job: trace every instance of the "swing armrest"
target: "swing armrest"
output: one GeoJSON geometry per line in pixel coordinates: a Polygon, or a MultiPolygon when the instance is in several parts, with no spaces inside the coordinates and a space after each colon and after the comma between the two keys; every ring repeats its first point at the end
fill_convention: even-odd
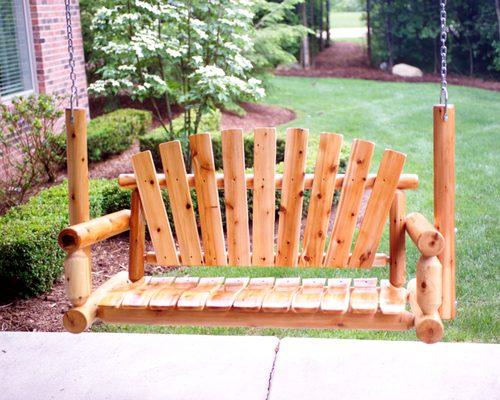
{"type": "Polygon", "coordinates": [[[68,252],[73,252],[104,240],[129,230],[130,226],[130,220],[131,210],[122,210],[92,220],[71,226],[62,230],[58,237],[59,246],[64,250],[68,252]]]}
{"type": "Polygon", "coordinates": [[[445,243],[443,235],[420,213],[409,213],[405,219],[405,228],[414,243],[422,255],[426,257],[431,257],[439,255],[444,250],[445,243]]]}

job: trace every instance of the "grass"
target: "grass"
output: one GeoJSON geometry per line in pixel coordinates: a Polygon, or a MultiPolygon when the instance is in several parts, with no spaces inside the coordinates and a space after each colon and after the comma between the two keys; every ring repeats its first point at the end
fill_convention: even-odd
{"type": "MultiPolygon", "coordinates": [[[[457,285],[458,311],[456,320],[445,323],[445,341],[499,342],[500,337],[499,311],[500,301],[498,296],[500,271],[499,189],[500,185],[498,139],[500,128],[500,93],[464,87],[450,87],[450,97],[457,109],[456,169],[457,191],[456,207],[457,231],[457,285]]],[[[394,83],[326,78],[303,78],[277,77],[272,79],[273,87],[267,98],[268,103],[293,109],[297,114],[297,120],[279,128],[282,132],[288,126],[308,127],[310,131],[309,154],[315,154],[320,131],[332,131],[342,133],[347,143],[356,137],[372,140],[378,145],[372,165],[377,165],[384,148],[392,148],[408,153],[405,172],[418,173],[421,182],[419,190],[408,192],[408,210],[423,212],[429,219],[433,216],[432,131],[432,107],[438,96],[438,85],[423,83],[394,83]]],[[[414,332],[367,332],[359,331],[256,329],[124,326],[98,325],[95,330],[107,331],[230,334],[260,334],[269,335],[404,340],[416,340],[414,332]]],[[[234,268],[186,268],[181,273],[202,276],[329,276],[367,276],[367,271],[234,268]]],[[[413,277],[417,254],[412,243],[407,243],[409,275],[413,277]]],[[[387,268],[368,271],[370,276],[387,277],[387,268]]]]}
{"type": "Polygon", "coordinates": [[[332,28],[348,28],[363,27],[366,25],[362,19],[364,12],[342,12],[330,11],[330,19],[332,28]]]}

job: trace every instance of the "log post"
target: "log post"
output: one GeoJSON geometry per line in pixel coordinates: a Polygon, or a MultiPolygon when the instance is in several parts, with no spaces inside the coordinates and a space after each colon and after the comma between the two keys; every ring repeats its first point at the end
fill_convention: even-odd
{"type": "Polygon", "coordinates": [[[444,249],[439,255],[442,266],[443,300],[440,313],[442,319],[453,319],[456,313],[455,294],[455,222],[454,218],[455,200],[455,109],[453,105],[448,105],[447,111],[448,117],[445,121],[443,117],[445,110],[443,105],[437,105],[433,107],[434,129],[434,213],[435,225],[444,238],[444,249]]]}
{"type": "MultiPolygon", "coordinates": [[[[72,109],[66,109],[67,159],[68,190],[69,202],[69,223],[73,225],[89,221],[89,198],[88,175],[87,142],[86,110],[81,107],[72,109]]],[[[65,265],[66,289],[68,297],[74,306],[78,306],[84,303],[90,295],[92,286],[91,279],[91,269],[90,246],[77,253],[69,253],[65,265]]]]}
{"type": "Polygon", "coordinates": [[[400,189],[395,192],[390,212],[390,283],[395,287],[399,288],[403,286],[406,280],[406,246],[405,223],[406,201],[406,193],[400,189]]]}
{"type": "Polygon", "coordinates": [[[145,224],[142,209],[141,201],[138,189],[132,190],[131,201],[130,234],[129,242],[129,279],[133,282],[140,280],[144,275],[145,251],[145,224]]]}

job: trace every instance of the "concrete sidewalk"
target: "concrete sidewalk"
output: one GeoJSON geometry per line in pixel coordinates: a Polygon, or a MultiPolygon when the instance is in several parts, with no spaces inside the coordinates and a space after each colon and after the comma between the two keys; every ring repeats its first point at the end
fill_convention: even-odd
{"type": "Polygon", "coordinates": [[[176,399],[250,399],[254,400],[333,399],[500,399],[500,346],[479,344],[439,344],[431,346],[416,342],[394,342],[289,338],[260,337],[115,334],[91,333],[76,335],[61,333],[0,333],[0,399],[176,399]]]}

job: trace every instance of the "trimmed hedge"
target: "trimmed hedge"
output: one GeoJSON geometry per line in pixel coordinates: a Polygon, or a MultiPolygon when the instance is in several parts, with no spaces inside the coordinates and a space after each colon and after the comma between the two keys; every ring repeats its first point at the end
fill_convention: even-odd
{"type": "MultiPolygon", "coordinates": [[[[173,135],[167,134],[163,128],[158,128],[139,138],[140,151],[150,150],[152,154],[155,165],[160,171],[162,167],[159,152],[159,144],[173,140],[180,140],[184,155],[188,153],[188,144],[177,135],[173,135]]],[[[202,118],[199,130],[201,132],[206,132],[211,133],[215,167],[218,171],[223,168],[222,153],[222,145],[220,131],[220,113],[219,110],[206,114],[202,118]]],[[[245,135],[244,139],[245,159],[246,168],[253,168],[253,135],[245,135]]],[[[284,160],[285,144],[285,137],[277,136],[276,162],[279,163],[284,160]]],[[[181,116],[173,120],[174,130],[177,133],[182,127],[183,121],[181,116]]]]}
{"type": "MultiPolygon", "coordinates": [[[[87,129],[88,155],[90,162],[94,162],[101,161],[113,155],[121,153],[129,148],[137,137],[145,135],[151,126],[152,120],[152,116],[149,111],[130,109],[121,109],[92,119],[89,123],[87,129]]],[[[62,162],[65,163],[66,139],[65,135],[58,135],[52,141],[52,146],[54,150],[62,156],[62,162]]]]}
{"type": "MultiPolygon", "coordinates": [[[[63,182],[59,185],[44,190],[24,204],[10,209],[4,216],[0,217],[0,298],[26,297],[34,296],[50,290],[55,280],[62,275],[63,267],[64,253],[57,244],[57,237],[61,229],[68,225],[68,204],[67,183],[63,182]]],[[[100,180],[90,180],[90,192],[91,216],[94,217],[129,207],[130,192],[120,189],[116,181],[100,180]]]]}

